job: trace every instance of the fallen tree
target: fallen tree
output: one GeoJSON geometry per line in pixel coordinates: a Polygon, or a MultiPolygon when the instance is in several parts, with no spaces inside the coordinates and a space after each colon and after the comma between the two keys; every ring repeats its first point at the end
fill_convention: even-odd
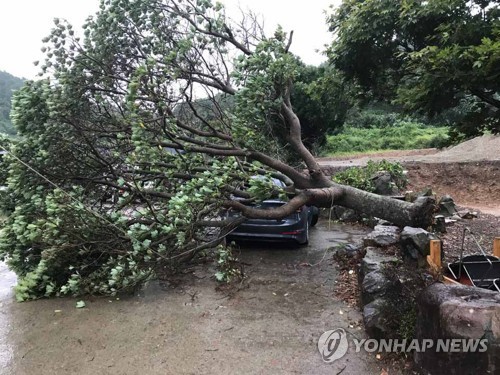
{"type": "Polygon", "coordinates": [[[131,1],[102,1],[100,11],[85,26],[85,40],[76,38],[70,25],[58,20],[44,48],[47,56],[41,67],[42,79],[28,83],[15,97],[12,117],[22,137],[7,157],[9,172],[9,201],[15,201],[0,237],[0,254],[19,275],[18,298],[22,300],[41,296],[87,293],[115,293],[152,277],[159,269],[172,269],[219,245],[226,234],[245,218],[281,218],[305,204],[326,207],[341,205],[385,219],[399,225],[426,226],[430,223],[432,202],[425,198],[414,203],[395,200],[334,183],[324,173],[301,139],[301,126],[290,99],[300,62],[288,51],[293,37],[278,29],[272,37],[266,37],[253,14],[244,15],[242,23],[234,23],[225,16],[224,8],[207,0],[131,1]],[[274,210],[257,210],[244,203],[277,195],[288,202],[274,210]],[[228,220],[223,213],[228,207],[240,210],[244,217],[228,220]],[[283,180],[287,188],[278,190],[270,177],[283,180]],[[286,154],[302,161],[299,165],[289,164],[286,154]],[[255,174],[269,177],[256,179],[255,174]]]}

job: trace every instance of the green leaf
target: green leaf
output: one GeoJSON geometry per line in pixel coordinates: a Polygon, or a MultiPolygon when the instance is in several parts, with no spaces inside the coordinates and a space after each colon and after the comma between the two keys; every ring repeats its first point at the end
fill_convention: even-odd
{"type": "Polygon", "coordinates": [[[76,302],[76,308],[85,308],[86,306],[85,302],[83,300],[79,300],[81,301],[76,302]]]}

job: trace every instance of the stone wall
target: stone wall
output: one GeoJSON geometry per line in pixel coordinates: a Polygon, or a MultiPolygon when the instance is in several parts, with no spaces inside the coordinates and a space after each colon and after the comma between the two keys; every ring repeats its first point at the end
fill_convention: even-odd
{"type": "Polygon", "coordinates": [[[423,229],[406,227],[400,232],[398,228],[386,225],[376,225],[374,231],[364,238],[365,256],[361,262],[359,272],[359,281],[361,288],[361,299],[365,329],[372,338],[403,339],[399,325],[411,325],[408,332],[415,328],[414,334],[417,339],[488,339],[488,348],[484,352],[469,352],[459,351],[446,353],[432,348],[414,355],[414,362],[423,373],[433,375],[500,374],[500,293],[478,288],[460,285],[446,285],[439,282],[434,282],[434,278],[426,272],[425,260],[429,252],[429,240],[439,238],[423,229]],[[417,318],[412,321],[405,321],[401,315],[401,322],[394,321],[394,315],[401,314],[402,306],[408,307],[408,303],[414,310],[417,318]],[[392,249],[394,254],[389,254],[388,249],[392,249]],[[422,283],[420,278],[426,278],[422,283]],[[390,277],[388,270],[392,273],[390,277]]]}

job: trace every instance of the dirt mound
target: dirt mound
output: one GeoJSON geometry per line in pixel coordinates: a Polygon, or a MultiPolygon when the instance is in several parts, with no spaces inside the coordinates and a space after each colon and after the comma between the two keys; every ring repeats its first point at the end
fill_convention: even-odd
{"type": "Polygon", "coordinates": [[[456,146],[450,148],[432,156],[432,158],[442,159],[441,161],[451,162],[485,160],[500,160],[500,135],[485,135],[464,142],[456,146]]]}
{"type": "Polygon", "coordinates": [[[438,196],[448,194],[452,196],[458,204],[500,216],[500,135],[485,135],[470,140],[433,155],[424,156],[416,163],[404,163],[408,170],[411,187],[416,190],[426,186],[431,186],[438,196]]]}
{"type": "Polygon", "coordinates": [[[489,213],[500,216],[500,161],[479,161],[481,162],[445,163],[411,163],[405,164],[408,174],[409,183],[408,190],[420,191],[427,187],[431,187],[436,194],[438,199],[445,194],[451,195],[458,205],[474,208],[489,213]]]}

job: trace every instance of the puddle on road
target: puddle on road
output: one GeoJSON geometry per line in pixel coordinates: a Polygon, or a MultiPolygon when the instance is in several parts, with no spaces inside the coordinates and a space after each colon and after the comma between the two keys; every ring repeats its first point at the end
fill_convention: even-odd
{"type": "Polygon", "coordinates": [[[337,245],[343,245],[351,243],[356,243],[360,242],[365,235],[372,230],[362,226],[341,224],[333,222],[323,221],[318,222],[318,228],[323,231],[324,231],[324,235],[319,239],[324,243],[329,243],[331,247],[337,245]]]}
{"type": "Polygon", "coordinates": [[[13,287],[16,283],[16,276],[13,272],[9,271],[6,265],[2,262],[0,262],[0,369],[7,369],[13,357],[13,350],[7,338],[10,328],[11,323],[10,318],[10,304],[14,303],[13,300],[13,287]]]}
{"type": "Polygon", "coordinates": [[[302,246],[291,243],[257,242],[258,241],[244,242],[239,244],[242,251],[240,257],[245,261],[255,260],[258,256],[267,261],[279,263],[293,263],[302,262],[315,263],[324,256],[326,249],[333,248],[351,243],[360,243],[365,235],[372,230],[362,226],[341,224],[325,220],[320,220],[316,226],[311,228],[310,237],[310,243],[306,246],[302,246]]]}

